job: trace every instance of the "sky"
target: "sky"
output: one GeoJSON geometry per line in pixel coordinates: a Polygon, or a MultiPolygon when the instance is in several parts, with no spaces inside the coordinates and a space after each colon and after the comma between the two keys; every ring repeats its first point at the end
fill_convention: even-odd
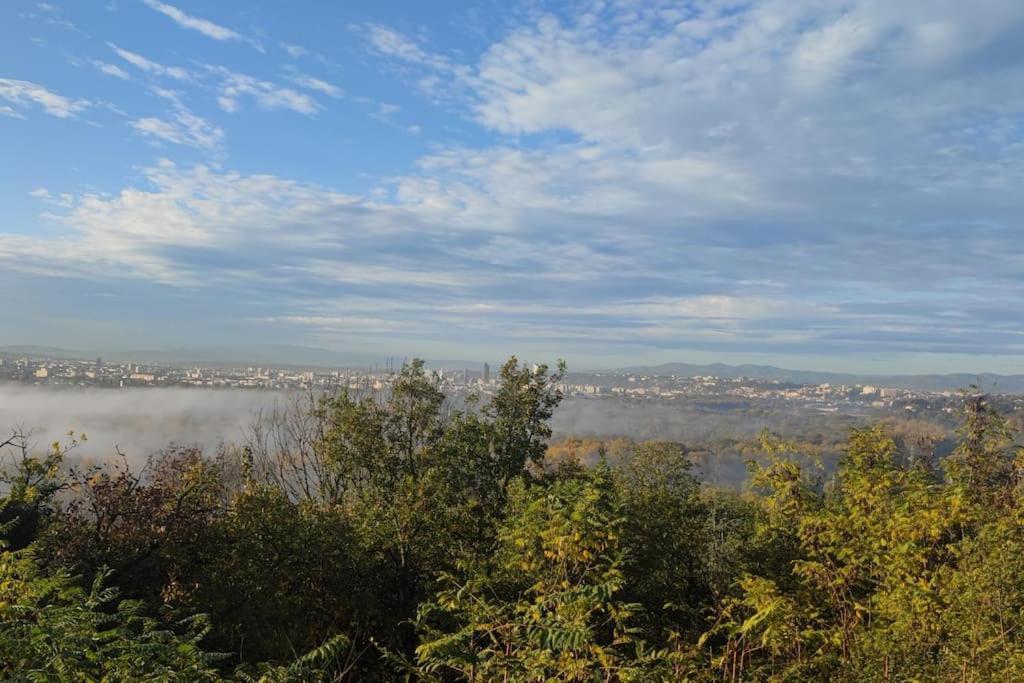
{"type": "Polygon", "coordinates": [[[179,0],[5,1],[0,11],[0,343],[117,350],[286,343],[355,352],[492,360],[514,353],[533,359],[567,358],[571,368],[682,362],[757,362],[799,368],[868,372],[1024,371],[1024,4],[1018,0],[748,0],[531,2],[179,0]]]}

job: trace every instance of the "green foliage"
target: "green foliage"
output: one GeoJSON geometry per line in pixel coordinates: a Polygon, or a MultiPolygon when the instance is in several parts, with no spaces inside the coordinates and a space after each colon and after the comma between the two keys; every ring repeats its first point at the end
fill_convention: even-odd
{"type": "MultiPolygon", "coordinates": [[[[791,459],[780,458],[756,472],[755,483],[762,488],[762,531],[778,544],[791,544],[790,572],[749,573],[737,583],[738,593],[725,599],[715,624],[699,642],[711,652],[709,662],[722,678],[764,680],[830,679],[835,680],[1012,680],[1020,675],[1021,660],[1017,633],[1022,604],[1021,564],[1014,551],[1019,548],[1019,509],[1007,454],[1012,442],[1002,420],[976,402],[969,414],[959,462],[949,463],[952,473],[948,484],[902,452],[882,427],[854,429],[833,484],[822,489],[791,459]]],[[[768,438],[765,443],[778,454],[789,450],[768,438]]]]}
{"type": "Polygon", "coordinates": [[[170,449],[151,459],[141,473],[133,473],[125,461],[69,471],[65,484],[73,496],[60,515],[55,516],[39,540],[41,551],[49,561],[64,567],[90,581],[101,572],[109,570],[125,596],[157,603],[175,592],[181,575],[195,565],[198,552],[209,545],[211,525],[224,497],[220,466],[205,459],[197,449],[170,449]]]}
{"type": "Polygon", "coordinates": [[[215,663],[223,657],[205,652],[199,645],[209,628],[204,618],[196,617],[170,625],[147,615],[147,607],[140,601],[118,600],[118,590],[104,587],[105,574],[100,574],[88,588],[83,588],[63,572],[47,575],[41,572],[32,554],[4,551],[0,557],[0,673],[4,680],[93,681],[171,680],[178,681],[219,681],[215,663]]]}
{"type": "Polygon", "coordinates": [[[513,358],[503,366],[495,395],[455,411],[421,361],[405,366],[384,395],[312,397],[242,449],[229,449],[212,460],[191,449],[169,449],[136,473],[123,464],[68,470],[64,456],[79,440],[37,454],[20,433],[0,443],[5,459],[0,484],[0,678],[5,680],[108,681],[148,680],[337,681],[349,680],[528,681],[984,681],[1024,679],[1024,508],[1020,435],[983,394],[967,393],[959,442],[940,467],[935,458],[942,432],[908,421],[852,429],[834,474],[823,477],[821,435],[784,440],[770,433],[735,448],[751,461],[751,488],[740,494],[702,485],[691,463],[708,465],[707,456],[672,442],[569,440],[549,450],[550,425],[564,368],[523,367],[513,358]]]}
{"type": "Polygon", "coordinates": [[[32,450],[30,434],[16,430],[0,443],[0,492],[5,494],[5,503],[0,509],[0,541],[15,550],[25,547],[34,540],[42,523],[51,511],[51,504],[56,493],[67,487],[61,471],[66,454],[87,440],[84,434],[68,433],[66,443],[54,442],[41,455],[32,450]]]}
{"type": "Polygon", "coordinates": [[[359,655],[353,656],[351,640],[344,634],[339,634],[286,665],[278,665],[262,662],[254,666],[240,667],[235,673],[235,677],[244,683],[317,683],[341,680],[347,677],[354,667],[359,655]]]}
{"type": "Polygon", "coordinates": [[[624,506],[623,544],[627,548],[629,560],[625,566],[629,599],[647,605],[645,630],[648,640],[661,643],[669,633],[687,632],[692,635],[698,634],[705,610],[712,606],[710,541],[705,521],[709,515],[683,445],[670,442],[649,442],[638,445],[616,472],[616,480],[624,506]]]}
{"type": "Polygon", "coordinates": [[[549,377],[547,365],[539,365],[532,369],[520,367],[514,355],[501,367],[499,389],[489,404],[484,407],[483,415],[491,420],[494,435],[490,447],[502,487],[522,473],[527,465],[541,466],[551,432],[549,420],[563,396],[554,386],[565,376],[565,361],[560,361],[555,373],[549,377]]]}
{"type": "Polygon", "coordinates": [[[641,606],[621,601],[625,553],[622,543],[623,520],[621,506],[608,472],[600,470],[581,478],[557,481],[547,487],[514,481],[510,487],[509,516],[499,531],[500,545],[494,561],[466,568],[464,577],[445,575],[441,592],[421,607],[419,621],[423,636],[416,651],[420,672],[428,676],[454,672],[471,681],[594,680],[629,680],[640,674],[639,649],[632,624],[641,606]]]}
{"type": "Polygon", "coordinates": [[[1024,595],[1024,521],[1021,509],[1017,508],[999,520],[984,526],[975,536],[964,539],[953,548],[955,564],[941,568],[938,588],[943,609],[939,617],[944,638],[941,644],[941,655],[953,667],[958,661],[962,671],[968,672],[970,680],[1019,680],[1024,678],[1024,595]]]}
{"type": "Polygon", "coordinates": [[[173,583],[174,595],[165,589],[165,597],[185,612],[200,611],[210,614],[214,627],[208,640],[217,648],[236,653],[245,662],[288,662],[298,653],[317,647],[332,634],[350,630],[356,634],[366,628],[373,592],[365,583],[367,579],[349,521],[339,509],[290,501],[280,490],[269,486],[254,486],[240,493],[214,522],[207,541],[196,553],[196,561],[173,583]]]}
{"type": "Polygon", "coordinates": [[[971,391],[964,392],[963,422],[958,431],[960,441],[951,458],[946,460],[947,472],[952,483],[960,487],[971,501],[976,504],[975,512],[982,515],[990,511],[999,509],[1002,503],[1008,502],[1017,483],[1022,455],[1021,445],[1015,443],[1013,431],[1008,420],[993,409],[988,397],[972,387],[971,391]]]}

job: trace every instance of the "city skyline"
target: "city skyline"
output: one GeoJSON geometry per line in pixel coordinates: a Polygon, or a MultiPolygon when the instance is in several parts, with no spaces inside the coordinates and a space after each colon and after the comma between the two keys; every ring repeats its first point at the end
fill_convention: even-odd
{"type": "MultiPolygon", "coordinates": [[[[957,406],[966,388],[953,375],[877,377],[833,374],[789,376],[744,375],[733,372],[742,368],[700,366],[683,369],[657,367],[574,372],[561,378],[554,386],[567,397],[655,400],[671,400],[714,394],[730,395],[745,398],[809,401],[814,409],[832,412],[838,408],[836,402],[865,402],[873,407],[894,407],[893,400],[941,399],[957,406]]],[[[404,367],[389,363],[370,367],[314,367],[266,365],[141,362],[125,360],[105,362],[103,358],[77,359],[37,356],[6,357],[0,353],[0,386],[31,385],[62,389],[101,387],[109,389],[156,388],[202,388],[232,390],[274,390],[288,393],[313,391],[334,395],[341,391],[387,392],[404,367]]],[[[479,367],[435,366],[426,370],[439,387],[457,397],[474,393],[493,396],[501,384],[500,378],[491,374],[488,362],[479,367]]],[[[1024,376],[1007,376],[1013,387],[984,387],[995,395],[1011,398],[1017,404],[1024,402],[1024,376]]]]}
{"type": "Polygon", "coordinates": [[[575,3],[504,6],[494,3],[264,3],[128,0],[91,4],[15,0],[0,11],[0,202],[0,292],[6,315],[0,345],[34,344],[85,349],[166,349],[286,343],[361,354],[493,360],[510,355],[587,367],[714,361],[868,373],[1024,372],[1024,254],[1019,239],[1024,60],[1024,5],[1008,1],[932,2],[575,3]]]}
{"type": "MultiPolygon", "coordinates": [[[[44,384],[64,388],[90,386],[114,387],[187,385],[228,388],[310,389],[315,384],[327,391],[338,389],[337,378],[387,378],[397,376],[402,368],[415,360],[422,361],[428,373],[434,374],[448,386],[466,385],[496,387],[500,374],[492,372],[491,363],[460,359],[427,359],[412,357],[353,357],[342,354],[327,354],[283,361],[276,355],[240,356],[176,356],[165,352],[137,351],[92,358],[88,353],[43,347],[0,347],[0,383],[44,384]]],[[[963,391],[975,388],[1001,395],[1024,396],[1024,374],[965,373],[899,374],[859,374],[747,364],[742,365],[669,363],[665,364],[601,368],[567,368],[565,387],[586,382],[586,378],[640,377],[646,380],[700,380],[765,382],[773,385],[832,386],[839,391],[876,385],[882,389],[921,391],[959,397],[963,391]]],[[[524,367],[540,368],[540,364],[526,359],[516,359],[524,367]]]]}

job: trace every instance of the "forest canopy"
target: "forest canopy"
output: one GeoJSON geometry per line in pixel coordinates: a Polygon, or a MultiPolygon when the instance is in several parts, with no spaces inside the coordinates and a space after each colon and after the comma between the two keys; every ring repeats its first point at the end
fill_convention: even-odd
{"type": "Polygon", "coordinates": [[[247,442],[212,455],[188,448],[168,448],[138,471],[122,460],[96,466],[71,466],[68,453],[84,444],[79,434],[39,452],[18,431],[0,441],[5,460],[0,487],[0,680],[107,681],[340,681],[344,680],[547,681],[1017,680],[1024,677],[1024,503],[1021,436],[981,392],[966,391],[955,450],[936,458],[935,440],[914,440],[884,424],[853,428],[834,470],[822,470],[812,445],[766,433],[749,445],[751,484],[739,493],[702,482],[686,445],[669,441],[564,442],[551,449],[551,418],[562,397],[557,388],[566,368],[525,367],[512,357],[502,368],[495,395],[454,408],[420,361],[406,365],[386,396],[339,395],[311,398],[259,421],[247,442]]]}

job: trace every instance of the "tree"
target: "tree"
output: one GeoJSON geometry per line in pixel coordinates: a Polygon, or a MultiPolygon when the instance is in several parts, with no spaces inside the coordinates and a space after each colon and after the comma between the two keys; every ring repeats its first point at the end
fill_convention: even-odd
{"type": "Polygon", "coordinates": [[[209,613],[213,626],[208,640],[214,648],[234,653],[242,663],[272,662],[278,664],[289,662],[296,655],[343,635],[352,649],[372,631],[380,631],[393,615],[382,613],[365,555],[356,538],[350,521],[341,509],[316,505],[308,501],[292,502],[280,488],[258,483],[238,494],[215,521],[208,541],[198,548],[195,559],[175,585],[179,610],[209,613]]]}
{"type": "Polygon", "coordinates": [[[652,620],[647,629],[648,640],[660,640],[671,631],[698,629],[712,598],[703,559],[706,552],[705,520],[707,513],[684,446],[675,442],[652,442],[640,443],[616,471],[615,476],[624,508],[624,524],[623,543],[629,552],[625,568],[630,599],[646,606],[645,614],[652,620]]]}
{"type": "Polygon", "coordinates": [[[179,577],[197,562],[198,553],[208,544],[211,526],[224,498],[219,465],[206,459],[195,448],[171,448],[151,458],[140,472],[133,472],[126,459],[70,472],[67,481],[70,498],[61,514],[54,519],[40,539],[40,553],[46,560],[84,576],[87,582],[105,571],[111,571],[122,593],[132,598],[144,598],[156,604],[165,600],[173,601],[179,577]]]}
{"type": "Polygon", "coordinates": [[[419,609],[420,644],[416,649],[418,670],[422,675],[443,677],[454,672],[467,681],[507,680],[512,681],[559,680],[563,681],[630,680],[640,673],[642,646],[637,640],[634,625],[640,606],[622,601],[622,590],[625,584],[622,510],[609,471],[601,469],[580,478],[555,480],[550,486],[528,485],[521,479],[513,480],[509,488],[509,516],[499,529],[500,547],[492,561],[463,567],[465,578],[450,574],[443,576],[442,589],[419,609]]]}
{"type": "Polygon", "coordinates": [[[997,412],[992,406],[988,396],[973,388],[963,394],[964,406],[963,410],[964,420],[958,431],[960,442],[953,454],[946,462],[947,473],[952,482],[962,488],[966,494],[977,506],[977,512],[982,514],[1000,508],[1011,500],[1018,480],[1019,459],[1022,452],[1021,447],[1014,442],[1014,436],[1008,420],[997,412]]]}
{"type": "Polygon", "coordinates": [[[82,588],[66,573],[42,574],[31,553],[0,551],[0,675],[4,680],[105,681],[150,680],[183,681],[220,681],[216,663],[224,657],[206,652],[199,646],[209,627],[204,617],[181,619],[171,627],[147,614],[147,607],[142,601],[118,600],[118,589],[105,587],[108,573],[99,573],[88,589],[82,588]]]}
{"type": "Polygon", "coordinates": [[[55,442],[41,454],[34,451],[30,434],[21,429],[13,429],[9,437],[0,442],[0,493],[5,494],[6,503],[0,513],[0,525],[6,529],[0,536],[0,540],[13,550],[24,548],[32,542],[37,535],[45,517],[53,510],[54,496],[68,485],[61,474],[66,454],[86,440],[86,436],[69,432],[66,443],[55,442]]]}
{"type": "Polygon", "coordinates": [[[484,416],[492,421],[494,437],[490,446],[502,491],[514,477],[519,476],[529,464],[540,468],[543,462],[551,432],[549,421],[555,409],[562,400],[562,395],[557,386],[564,377],[566,367],[564,361],[559,361],[555,373],[549,376],[547,365],[538,365],[533,368],[521,367],[513,355],[501,368],[499,390],[483,410],[484,416]]]}

